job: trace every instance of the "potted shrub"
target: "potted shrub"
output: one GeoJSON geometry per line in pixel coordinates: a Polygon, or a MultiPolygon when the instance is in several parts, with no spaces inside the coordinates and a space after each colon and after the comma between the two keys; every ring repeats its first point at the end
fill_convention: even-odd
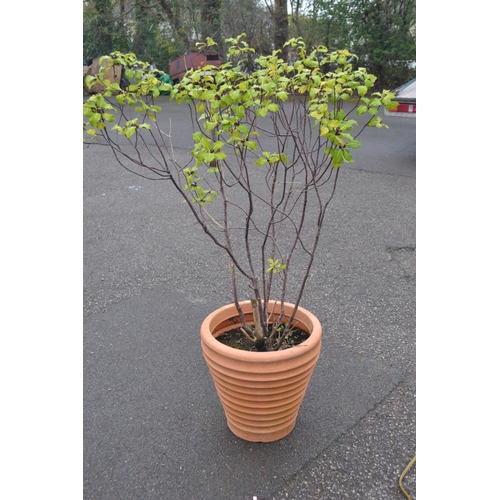
{"type": "MultiPolygon", "coordinates": [[[[89,78],[88,85],[103,84],[104,90],[88,98],[84,104],[84,129],[88,142],[97,141],[110,147],[124,167],[146,178],[166,180],[211,241],[227,254],[228,283],[232,289],[234,301],[215,311],[202,321],[201,332],[203,352],[225,411],[229,427],[237,436],[250,441],[273,441],[290,434],[320,351],[322,329],[318,318],[300,306],[316,253],[324,219],[334,197],[341,165],[352,160],[351,150],[361,146],[358,136],[365,126],[383,128],[378,111],[382,105],[389,109],[397,105],[390,91],[369,93],[376,79],[363,68],[353,68],[354,56],[345,50],[331,51],[321,45],[308,52],[301,38],[287,41],[288,62],[279,51],[255,59],[258,69],[250,75],[242,70],[246,58],[256,56],[241,35],[229,40],[228,61],[221,65],[189,71],[177,86],[165,85],[158,81],[145,63],[136,60],[135,55],[115,53],[103,59],[103,75],[89,78]],[[161,109],[154,100],[161,92],[170,92],[171,99],[188,106],[193,118],[193,146],[189,163],[179,163],[174,151],[176,137],[158,127],[156,118],[161,109]],[[110,63],[124,66],[130,85],[125,89],[106,81],[104,75],[110,63]],[[355,116],[367,113],[373,116],[360,127],[355,116]],[[298,254],[302,254],[301,265],[294,266],[298,254]]],[[[199,49],[209,49],[216,43],[208,39],[199,49]]]]}

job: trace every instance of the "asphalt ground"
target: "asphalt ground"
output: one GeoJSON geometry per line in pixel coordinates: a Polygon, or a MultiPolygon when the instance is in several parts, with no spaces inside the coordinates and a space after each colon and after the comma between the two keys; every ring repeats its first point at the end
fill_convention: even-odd
{"type": "MultiPolygon", "coordinates": [[[[204,317],[214,309],[231,301],[224,255],[211,244],[166,183],[143,180],[119,167],[108,150],[101,146],[84,147],[84,359],[84,499],[117,500],[252,500],[403,499],[397,480],[416,452],[415,269],[416,264],[415,205],[415,119],[386,117],[390,130],[367,130],[354,163],[342,168],[336,200],[326,221],[316,263],[302,305],[318,316],[323,326],[323,347],[293,432],[283,440],[268,444],[249,443],[236,438],[227,428],[224,415],[199,347],[199,327],[204,317]]],[[[171,126],[177,157],[188,157],[191,120],[185,109],[174,106],[164,97],[162,119],[171,126]]],[[[407,474],[403,483],[411,498],[416,500],[416,465],[407,474]]]]}

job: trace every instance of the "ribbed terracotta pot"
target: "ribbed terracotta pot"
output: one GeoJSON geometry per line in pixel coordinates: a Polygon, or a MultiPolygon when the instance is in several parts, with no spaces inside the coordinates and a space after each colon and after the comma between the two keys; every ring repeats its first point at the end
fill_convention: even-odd
{"type": "MultiPolygon", "coordinates": [[[[242,325],[234,303],[213,311],[204,321],[201,327],[202,350],[224,409],[229,429],[237,436],[250,442],[271,442],[284,438],[293,430],[298,412],[320,352],[322,328],[318,318],[303,308],[299,307],[295,316],[294,324],[309,333],[310,337],[298,346],[280,351],[266,352],[250,352],[229,347],[216,340],[218,336],[242,325]]],[[[240,302],[242,309],[249,324],[253,323],[251,301],[240,302]]],[[[285,303],[285,312],[288,318],[294,308],[293,304],[285,303]]]]}

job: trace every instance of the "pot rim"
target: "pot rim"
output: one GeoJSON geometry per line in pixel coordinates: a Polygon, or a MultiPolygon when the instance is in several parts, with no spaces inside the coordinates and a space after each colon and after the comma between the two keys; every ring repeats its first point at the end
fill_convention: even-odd
{"type": "MultiPolygon", "coordinates": [[[[279,351],[257,352],[245,351],[233,348],[223,344],[214,337],[212,332],[224,321],[233,317],[238,318],[238,313],[235,306],[233,302],[215,310],[206,317],[200,328],[202,340],[209,348],[231,358],[249,362],[267,362],[282,361],[303,355],[305,351],[313,349],[317,344],[321,342],[322,328],[320,321],[316,316],[306,309],[300,306],[297,309],[295,320],[301,324],[310,335],[308,339],[296,346],[283,350],[279,351]]],[[[240,301],[239,303],[245,313],[251,312],[251,301],[240,301]]],[[[285,310],[292,311],[295,305],[290,303],[284,302],[285,310]]],[[[233,327],[238,327],[239,323],[235,323],[233,327]]],[[[275,302],[280,305],[280,300],[275,302]]]]}

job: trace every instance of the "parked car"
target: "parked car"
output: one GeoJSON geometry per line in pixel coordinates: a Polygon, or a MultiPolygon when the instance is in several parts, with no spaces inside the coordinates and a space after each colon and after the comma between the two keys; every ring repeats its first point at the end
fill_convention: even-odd
{"type": "Polygon", "coordinates": [[[189,69],[199,69],[206,65],[210,65],[220,67],[222,60],[221,54],[217,53],[189,53],[173,60],[170,65],[169,73],[174,85],[178,83],[189,69]]]}
{"type": "Polygon", "coordinates": [[[395,95],[395,100],[399,103],[398,107],[390,111],[385,110],[384,113],[387,116],[399,116],[416,117],[416,78],[412,80],[392,91],[395,95]]]}

